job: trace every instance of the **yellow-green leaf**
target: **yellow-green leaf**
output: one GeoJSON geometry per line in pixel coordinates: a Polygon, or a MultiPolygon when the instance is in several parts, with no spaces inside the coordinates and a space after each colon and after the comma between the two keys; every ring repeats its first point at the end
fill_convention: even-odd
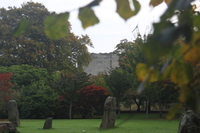
{"type": "Polygon", "coordinates": [[[133,0],[133,4],[135,8],[134,12],[133,10],[132,10],[130,5],[129,0],[115,0],[117,4],[117,8],[116,12],[125,20],[129,19],[130,18],[138,13],[140,9],[140,5],[138,1],[137,0],[133,0]]]}
{"type": "Polygon", "coordinates": [[[140,63],[138,63],[136,67],[136,73],[139,81],[143,81],[146,77],[149,71],[148,72],[149,69],[146,64],[140,63]]]}
{"type": "Polygon", "coordinates": [[[168,121],[169,120],[172,120],[175,116],[177,112],[179,112],[182,108],[183,106],[179,103],[180,104],[176,104],[172,106],[167,116],[168,121]]]}
{"type": "Polygon", "coordinates": [[[149,4],[150,5],[154,6],[153,7],[157,6],[163,2],[163,0],[151,0],[149,4]]]}
{"type": "Polygon", "coordinates": [[[68,24],[69,12],[65,12],[67,13],[63,13],[56,15],[47,16],[44,21],[45,34],[51,39],[59,39],[64,37],[69,33],[68,29],[69,30],[68,24]]]}
{"type": "Polygon", "coordinates": [[[135,8],[134,15],[138,15],[137,14],[140,10],[141,6],[139,2],[136,0],[132,0],[134,7],[135,8]]]}
{"type": "Polygon", "coordinates": [[[144,89],[147,84],[149,84],[149,82],[154,82],[158,81],[159,73],[159,72],[152,67],[150,69],[146,64],[140,63],[136,66],[136,73],[139,81],[142,81],[139,86],[137,90],[138,93],[140,94],[144,89]]]}
{"type": "Polygon", "coordinates": [[[29,24],[27,20],[25,19],[27,18],[23,18],[20,22],[17,27],[14,31],[13,35],[16,37],[17,36],[19,36],[24,33],[28,30],[28,26],[29,24]]]}
{"type": "Polygon", "coordinates": [[[136,73],[139,81],[143,81],[145,79],[149,81],[147,82],[154,82],[158,80],[159,72],[153,68],[149,68],[146,64],[142,63],[138,63],[136,67],[136,73]]]}
{"type": "Polygon", "coordinates": [[[166,62],[165,63],[162,68],[160,73],[160,77],[163,81],[164,80],[170,77],[171,70],[172,70],[174,62],[172,59],[173,58],[170,59],[166,62]]]}
{"type": "Polygon", "coordinates": [[[83,7],[85,8],[80,8],[79,11],[78,17],[82,24],[82,26],[84,29],[90,26],[92,26],[99,23],[99,21],[98,17],[97,17],[92,9],[87,7],[83,7]]]}
{"type": "Polygon", "coordinates": [[[200,53],[199,55],[200,51],[200,46],[198,45],[186,45],[188,44],[184,45],[181,52],[182,52],[183,56],[184,59],[188,62],[194,64],[198,64],[200,60],[200,53]]]}
{"type": "Polygon", "coordinates": [[[184,86],[182,87],[181,87],[179,95],[179,101],[183,103],[186,103],[189,99],[191,95],[191,91],[189,87],[185,86],[184,86]]]}
{"type": "Polygon", "coordinates": [[[158,81],[159,73],[158,71],[154,69],[150,69],[149,74],[149,82],[154,82],[158,81]]]}
{"type": "Polygon", "coordinates": [[[198,92],[199,91],[192,88],[187,87],[189,86],[184,86],[182,87],[181,87],[179,95],[179,101],[183,103],[188,107],[194,111],[197,112],[195,111],[199,111],[200,107],[199,103],[200,101],[198,93],[198,92]]]}
{"type": "Polygon", "coordinates": [[[146,85],[150,82],[148,82],[149,76],[150,75],[146,75],[145,79],[141,82],[137,90],[138,95],[139,94],[144,90],[146,85]]]}
{"type": "Polygon", "coordinates": [[[191,81],[193,77],[193,73],[191,65],[187,63],[181,62],[175,62],[171,71],[171,72],[170,76],[172,81],[177,84],[181,87],[184,85],[186,85],[191,81]]]}

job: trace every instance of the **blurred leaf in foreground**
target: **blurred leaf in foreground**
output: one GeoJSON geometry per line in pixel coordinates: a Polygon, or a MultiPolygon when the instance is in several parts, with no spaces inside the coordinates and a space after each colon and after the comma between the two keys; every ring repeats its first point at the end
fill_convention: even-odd
{"type": "Polygon", "coordinates": [[[149,4],[153,6],[153,7],[157,6],[163,2],[163,0],[151,0],[149,4]]]}
{"type": "Polygon", "coordinates": [[[13,34],[16,38],[16,36],[20,36],[22,34],[27,32],[29,25],[29,24],[26,18],[23,18],[20,22],[16,29],[15,29],[13,34]]]}
{"type": "Polygon", "coordinates": [[[126,20],[132,17],[133,16],[135,16],[139,11],[141,7],[138,1],[136,0],[132,0],[134,8],[136,9],[134,10],[132,10],[130,4],[129,0],[116,0],[117,5],[117,9],[116,12],[125,20],[126,20]]]}
{"type": "Polygon", "coordinates": [[[191,65],[187,63],[178,62],[174,62],[170,77],[172,78],[170,79],[180,87],[184,86],[185,85],[189,84],[189,83],[193,78],[193,73],[191,65]]]}
{"type": "Polygon", "coordinates": [[[82,26],[84,29],[90,26],[92,26],[100,22],[99,21],[99,20],[92,9],[87,7],[83,7],[85,8],[80,8],[79,11],[78,17],[82,24],[82,26]]]}
{"type": "Polygon", "coordinates": [[[67,12],[65,13],[63,13],[56,15],[47,16],[45,20],[44,21],[45,34],[51,39],[59,39],[65,37],[68,33],[69,32],[68,23],[69,13],[67,12]]]}

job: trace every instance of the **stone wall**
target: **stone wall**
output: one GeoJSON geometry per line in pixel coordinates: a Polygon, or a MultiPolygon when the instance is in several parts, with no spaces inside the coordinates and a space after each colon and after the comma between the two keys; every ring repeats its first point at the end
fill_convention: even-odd
{"type": "Polygon", "coordinates": [[[92,60],[89,65],[85,68],[84,69],[85,72],[89,74],[95,75],[100,74],[106,72],[110,71],[108,70],[112,68],[118,67],[118,56],[116,54],[110,53],[98,53],[100,54],[95,53],[91,53],[92,60]]]}

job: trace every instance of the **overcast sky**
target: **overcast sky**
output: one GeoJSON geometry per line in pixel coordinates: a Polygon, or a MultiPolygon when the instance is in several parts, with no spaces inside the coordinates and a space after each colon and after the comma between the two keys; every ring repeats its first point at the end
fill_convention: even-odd
{"type": "MultiPolygon", "coordinates": [[[[139,26],[139,30],[141,34],[148,33],[150,32],[152,22],[156,22],[159,21],[159,16],[164,12],[167,7],[165,3],[164,3],[154,9],[148,6],[149,0],[140,0],[142,8],[137,16],[133,17],[126,22],[121,18],[119,16],[116,12],[116,7],[115,0],[103,0],[100,5],[94,8],[96,14],[100,21],[100,23],[88,28],[84,30],[81,25],[81,23],[78,19],[77,14],[78,16],[78,8],[87,4],[93,0],[31,0],[34,2],[38,2],[43,4],[50,11],[54,11],[58,13],[69,11],[71,12],[69,20],[72,26],[72,32],[76,35],[80,36],[82,34],[86,34],[91,38],[94,48],[89,48],[89,52],[100,53],[105,53],[112,52],[115,48],[115,46],[121,42],[119,41],[123,39],[127,39],[131,42],[134,38],[136,31],[132,32],[134,28],[138,25],[139,26]]],[[[0,7],[6,8],[9,6],[13,6],[20,7],[22,3],[30,0],[0,0],[0,7]]]]}

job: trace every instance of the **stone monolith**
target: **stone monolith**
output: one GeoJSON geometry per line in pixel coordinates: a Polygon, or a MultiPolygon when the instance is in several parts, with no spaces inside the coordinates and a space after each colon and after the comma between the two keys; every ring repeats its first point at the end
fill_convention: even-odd
{"type": "Polygon", "coordinates": [[[14,100],[10,100],[8,104],[8,118],[10,122],[12,122],[15,126],[19,126],[20,124],[19,114],[18,109],[17,102],[14,100]]]}
{"type": "Polygon", "coordinates": [[[196,113],[195,113],[191,110],[189,110],[187,111],[181,115],[179,126],[178,133],[200,133],[200,116],[196,113]]]}
{"type": "Polygon", "coordinates": [[[102,122],[100,126],[100,128],[110,128],[114,127],[115,123],[116,115],[116,98],[114,97],[109,96],[109,98],[108,96],[104,104],[104,110],[103,115],[102,122]]]}

